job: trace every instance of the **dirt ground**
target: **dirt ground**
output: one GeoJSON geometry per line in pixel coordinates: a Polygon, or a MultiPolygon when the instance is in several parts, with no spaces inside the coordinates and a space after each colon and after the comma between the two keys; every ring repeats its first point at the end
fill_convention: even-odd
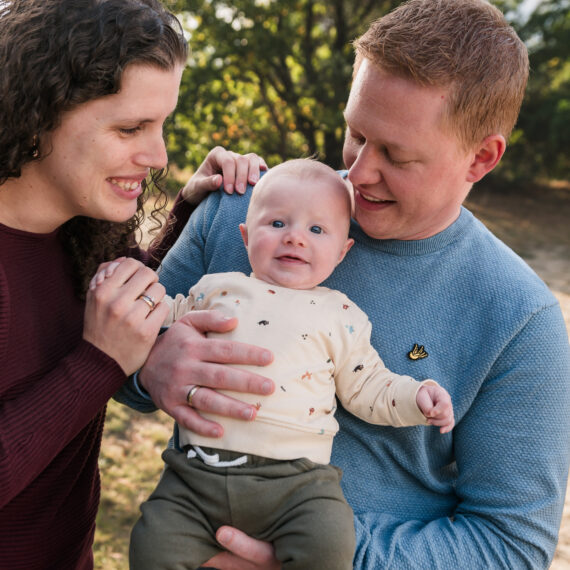
{"type": "MultiPolygon", "coordinates": [[[[490,229],[524,258],[527,262],[547,284],[560,302],[568,330],[570,335],[570,183],[546,186],[537,191],[528,189],[517,192],[499,192],[489,188],[474,188],[467,205],[477,217],[486,223],[490,229]]],[[[567,492],[558,545],[551,570],[570,570],[570,484],[567,492]]]]}

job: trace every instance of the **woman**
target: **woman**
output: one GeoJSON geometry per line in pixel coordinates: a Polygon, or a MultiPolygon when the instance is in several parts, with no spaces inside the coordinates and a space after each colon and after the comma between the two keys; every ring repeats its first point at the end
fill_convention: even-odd
{"type": "MultiPolygon", "coordinates": [[[[107,400],[146,359],[165,314],[159,303],[164,293],[153,272],[132,259],[112,287],[103,287],[95,295],[87,291],[87,283],[101,262],[126,255],[156,266],[193,209],[180,196],[160,241],[147,254],[134,245],[134,236],[143,219],[143,206],[151,186],[156,189],[167,160],[162,134],[163,123],[175,107],[187,48],[179,23],[157,0],[8,0],[0,3],[0,324],[0,569],[92,569],[91,548],[99,499],[98,456],[107,400]]],[[[194,202],[223,179],[239,187],[258,175],[259,161],[215,148],[182,194],[194,202]]],[[[154,213],[164,208],[164,199],[155,204],[154,213]]]]}

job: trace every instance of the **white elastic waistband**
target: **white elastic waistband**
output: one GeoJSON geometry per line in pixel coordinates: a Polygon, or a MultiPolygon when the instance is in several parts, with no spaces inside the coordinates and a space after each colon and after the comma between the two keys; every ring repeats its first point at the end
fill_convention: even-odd
{"type": "Polygon", "coordinates": [[[205,453],[198,445],[194,445],[187,451],[187,458],[191,459],[197,457],[199,457],[206,465],[210,466],[223,468],[224,467],[233,467],[245,464],[247,461],[247,456],[245,455],[236,458],[230,461],[219,461],[219,454],[212,454],[212,455],[205,453]]]}

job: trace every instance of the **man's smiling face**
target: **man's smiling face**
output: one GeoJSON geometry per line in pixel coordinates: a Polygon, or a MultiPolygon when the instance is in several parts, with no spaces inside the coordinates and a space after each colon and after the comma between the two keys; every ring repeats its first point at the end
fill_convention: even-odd
{"type": "Polygon", "coordinates": [[[364,57],[354,79],[345,113],[347,126],[343,154],[344,162],[349,171],[348,178],[353,187],[355,200],[355,217],[365,232],[372,238],[410,240],[430,237],[448,227],[459,216],[460,208],[472,185],[469,175],[475,153],[466,151],[455,136],[442,128],[442,116],[447,95],[446,88],[420,86],[409,80],[391,75],[369,61],[364,57]]]}

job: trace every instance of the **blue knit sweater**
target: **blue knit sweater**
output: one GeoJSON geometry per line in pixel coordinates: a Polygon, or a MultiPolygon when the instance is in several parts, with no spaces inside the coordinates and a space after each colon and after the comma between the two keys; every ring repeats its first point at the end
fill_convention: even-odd
{"type": "MultiPolygon", "coordinates": [[[[523,261],[492,234],[464,208],[456,222],[435,237],[417,241],[377,240],[367,237],[354,222],[350,232],[356,244],[324,285],[344,292],[368,314],[372,324],[372,342],[390,370],[420,379],[434,378],[451,393],[457,425],[451,434],[443,435],[434,427],[391,428],[368,425],[340,409],[337,414],[341,429],[334,443],[332,462],[344,469],[343,489],[355,513],[357,544],[354,565],[357,569],[456,568],[547,568],[553,555],[564,502],[570,450],[570,355],[567,333],[558,303],[543,283],[523,261]],[[416,344],[429,356],[412,360],[408,355],[416,344]]],[[[184,293],[206,273],[251,270],[237,225],[245,220],[248,198],[215,192],[198,207],[179,239],[164,260],[160,279],[169,294],[184,293]]]]}

